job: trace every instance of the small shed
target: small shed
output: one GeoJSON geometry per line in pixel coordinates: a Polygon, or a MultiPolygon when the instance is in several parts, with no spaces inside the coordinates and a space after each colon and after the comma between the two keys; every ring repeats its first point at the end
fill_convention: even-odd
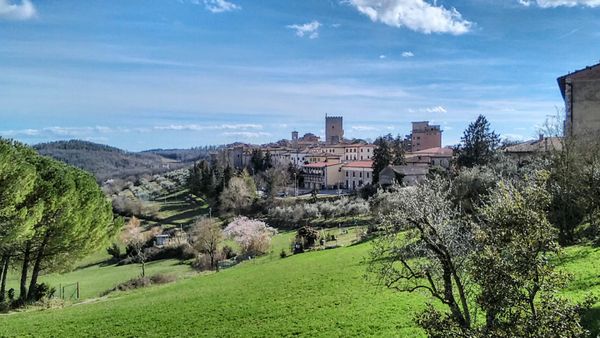
{"type": "Polygon", "coordinates": [[[170,238],[170,235],[166,234],[159,234],[155,236],[155,240],[154,245],[158,247],[161,247],[167,244],[170,238]]]}

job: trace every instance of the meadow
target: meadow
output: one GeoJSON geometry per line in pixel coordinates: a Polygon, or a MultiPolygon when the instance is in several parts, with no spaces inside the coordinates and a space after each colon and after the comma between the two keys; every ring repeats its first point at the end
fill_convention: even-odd
{"type": "MultiPolygon", "coordinates": [[[[398,293],[378,286],[372,281],[364,278],[366,266],[363,260],[371,246],[367,243],[279,258],[279,252],[288,246],[292,233],[282,233],[274,239],[272,252],[267,256],[249,261],[217,273],[184,278],[175,283],[131,291],[113,293],[108,297],[59,309],[29,312],[0,316],[0,336],[204,336],[208,337],[257,336],[372,336],[423,337],[424,333],[412,321],[428,299],[425,295],[398,293]]],[[[582,246],[567,248],[559,260],[561,268],[575,275],[575,281],[563,292],[568,298],[581,299],[591,292],[600,295],[600,267],[597,263],[600,258],[600,249],[582,246]]],[[[600,325],[600,303],[586,317],[586,325],[597,330],[600,325]]],[[[78,271],[91,276],[103,267],[89,267],[78,271]]],[[[155,263],[159,266],[173,268],[169,261],[155,263]]],[[[350,231],[342,241],[348,243],[353,235],[350,231]]]]}

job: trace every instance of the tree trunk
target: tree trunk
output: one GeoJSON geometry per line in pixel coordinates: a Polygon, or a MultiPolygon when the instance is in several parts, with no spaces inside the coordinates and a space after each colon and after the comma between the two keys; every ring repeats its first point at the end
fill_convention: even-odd
{"type": "Polygon", "coordinates": [[[20,300],[25,301],[27,297],[27,277],[29,265],[31,246],[31,242],[27,240],[23,257],[23,261],[21,274],[20,285],[20,300]]]}
{"type": "Polygon", "coordinates": [[[2,265],[1,269],[3,273],[2,274],[1,282],[0,287],[0,303],[4,302],[6,299],[6,282],[9,268],[9,264],[10,256],[6,254],[3,257],[2,261],[2,265]]]}
{"type": "Polygon", "coordinates": [[[35,260],[34,266],[32,272],[27,299],[31,301],[34,297],[37,290],[37,281],[41,267],[41,262],[44,255],[45,250],[50,238],[50,233],[47,231],[44,237],[43,241],[38,250],[36,255],[35,260]]]}

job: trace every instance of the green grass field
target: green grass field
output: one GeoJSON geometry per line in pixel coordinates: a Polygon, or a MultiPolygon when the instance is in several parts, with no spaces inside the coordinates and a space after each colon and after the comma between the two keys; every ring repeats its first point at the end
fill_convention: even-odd
{"type": "MultiPolygon", "coordinates": [[[[0,336],[94,336],[98,337],[117,336],[204,336],[208,337],[267,336],[374,336],[423,337],[423,332],[414,325],[413,318],[423,308],[426,297],[420,294],[401,294],[379,287],[364,279],[365,267],[363,260],[369,248],[369,243],[302,254],[280,259],[277,252],[288,246],[293,233],[282,233],[274,239],[272,253],[262,258],[246,262],[218,273],[183,279],[175,283],[127,292],[119,292],[99,301],[52,310],[29,312],[0,316],[0,336]]],[[[574,247],[566,250],[561,259],[561,268],[576,275],[575,282],[563,293],[569,298],[580,299],[590,291],[600,295],[600,250],[588,247],[574,247]]],[[[598,328],[600,303],[587,319],[587,326],[598,328]]]]}

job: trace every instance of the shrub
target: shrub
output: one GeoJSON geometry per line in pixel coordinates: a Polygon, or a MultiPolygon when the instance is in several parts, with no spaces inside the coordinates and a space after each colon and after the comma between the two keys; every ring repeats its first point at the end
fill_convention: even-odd
{"type": "Polygon", "coordinates": [[[225,259],[231,259],[236,257],[237,255],[232,247],[225,245],[222,249],[222,254],[225,259]]]}
{"type": "Polygon", "coordinates": [[[282,258],[282,259],[287,257],[287,251],[286,253],[285,249],[281,249],[283,250],[280,252],[280,258],[282,258]]]}
{"type": "Polygon", "coordinates": [[[155,247],[147,248],[146,250],[148,258],[148,261],[153,261],[167,259],[172,259],[187,260],[195,258],[197,253],[191,245],[187,244],[183,244],[171,246],[165,246],[161,248],[155,247]]]}
{"type": "Polygon", "coordinates": [[[191,264],[192,268],[198,271],[202,271],[211,270],[211,263],[210,256],[206,254],[199,254],[196,258],[191,264]]]}
{"type": "Polygon", "coordinates": [[[108,254],[111,255],[113,260],[118,261],[121,257],[121,250],[117,243],[112,243],[112,245],[106,249],[108,254]]]}
{"type": "Polygon", "coordinates": [[[318,232],[313,228],[309,226],[304,226],[299,228],[296,235],[296,241],[302,245],[303,249],[307,249],[313,247],[316,243],[319,237],[318,232]]]}
{"type": "Polygon", "coordinates": [[[104,296],[112,292],[117,291],[126,291],[146,287],[155,284],[164,284],[176,281],[176,277],[172,275],[162,274],[157,274],[150,277],[139,277],[131,279],[125,282],[119,284],[113,288],[102,293],[101,296],[104,296]]]}
{"type": "Polygon", "coordinates": [[[33,302],[37,302],[45,298],[49,299],[53,297],[56,291],[55,287],[50,287],[46,284],[44,283],[40,283],[42,284],[37,284],[35,288],[34,289],[34,293],[32,297],[33,302]]]}

